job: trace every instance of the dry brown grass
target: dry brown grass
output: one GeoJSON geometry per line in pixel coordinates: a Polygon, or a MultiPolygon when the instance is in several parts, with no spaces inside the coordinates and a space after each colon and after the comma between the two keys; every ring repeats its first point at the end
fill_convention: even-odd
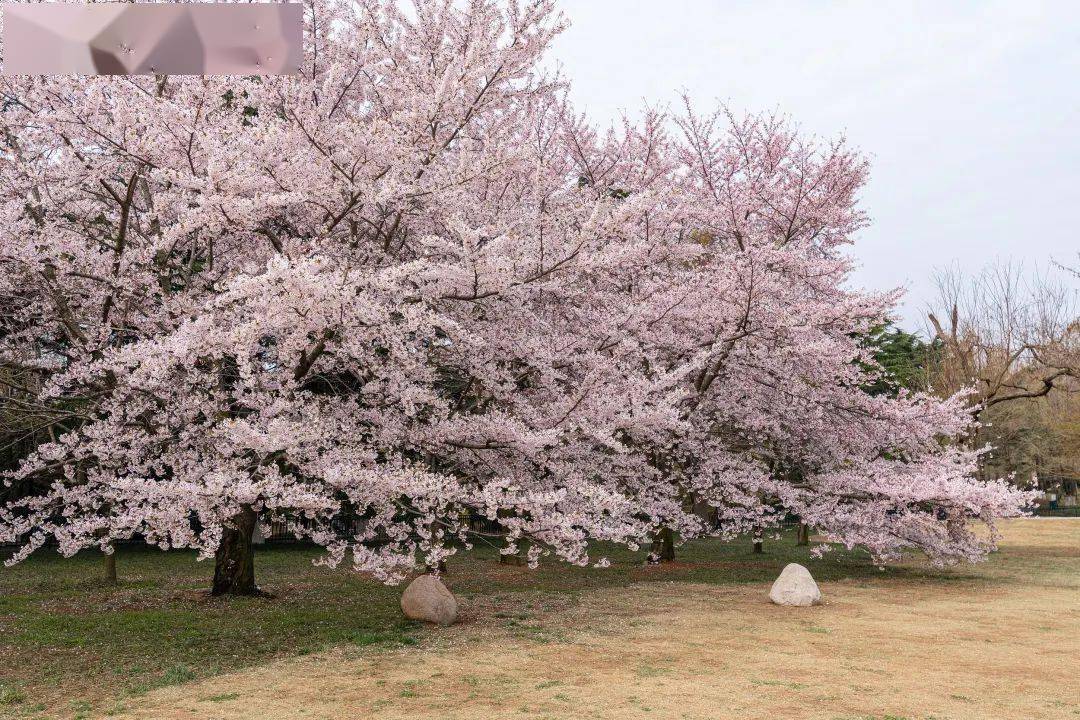
{"type": "Polygon", "coordinates": [[[1024,520],[1008,524],[1002,552],[983,565],[956,571],[936,579],[888,578],[823,583],[824,605],[806,610],[770,606],[766,587],[650,583],[626,589],[592,591],[579,605],[530,619],[529,625],[474,622],[437,632],[423,646],[376,653],[343,650],[281,662],[203,682],[161,689],[130,703],[124,718],[242,719],[477,718],[689,718],[937,719],[1080,718],[1080,521],[1024,520]]]}

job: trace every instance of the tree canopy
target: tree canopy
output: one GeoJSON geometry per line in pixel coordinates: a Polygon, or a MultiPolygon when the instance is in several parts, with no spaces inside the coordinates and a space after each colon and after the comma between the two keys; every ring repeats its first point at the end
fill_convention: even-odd
{"type": "Polygon", "coordinates": [[[993,545],[967,522],[1016,514],[1030,497],[1005,483],[974,480],[975,452],[953,441],[972,423],[961,396],[943,399],[907,389],[910,371],[892,360],[915,352],[908,338],[893,333],[875,350],[859,340],[880,326],[899,294],[855,292],[844,284],[854,266],[845,249],[868,220],[856,201],[868,164],[843,142],[810,140],[782,116],[648,110],[641,119],[600,133],[569,106],[564,80],[542,70],[541,59],[563,23],[551,2],[421,1],[407,14],[393,1],[316,2],[307,5],[305,63],[295,77],[3,77],[0,252],[0,357],[7,367],[40,375],[42,386],[24,401],[55,430],[5,480],[34,480],[48,488],[0,508],[0,540],[21,543],[16,562],[53,537],[65,554],[135,536],[162,547],[192,547],[208,558],[255,522],[287,514],[337,562],[394,582],[419,562],[434,566],[469,538],[469,516],[482,515],[503,525],[508,550],[528,539],[531,562],[549,553],[575,563],[601,562],[587,544],[594,538],[636,545],[663,527],[689,536],[707,531],[689,502],[713,505],[726,534],[769,525],[779,504],[841,542],[866,546],[882,561],[915,547],[941,562],[979,557],[993,545]],[[364,521],[345,533],[335,521],[346,512],[364,521]],[[864,393],[875,382],[888,382],[889,392],[864,393]]]}

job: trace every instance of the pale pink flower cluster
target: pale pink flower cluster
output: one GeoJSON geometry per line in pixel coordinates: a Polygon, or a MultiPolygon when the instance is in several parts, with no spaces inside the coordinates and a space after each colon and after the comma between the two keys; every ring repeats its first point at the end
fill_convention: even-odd
{"type": "Polygon", "coordinates": [[[19,542],[18,561],[53,536],[64,554],[138,535],[155,545],[215,551],[224,528],[242,507],[303,521],[303,532],[329,550],[326,557],[394,582],[419,561],[435,566],[467,532],[470,515],[497,520],[508,530],[507,548],[528,543],[530,564],[551,553],[576,564],[590,563],[589,540],[642,544],[662,525],[688,536],[710,531],[692,505],[714,506],[725,534],[770,527],[783,507],[848,545],[862,544],[883,560],[915,547],[937,560],[976,559],[993,546],[966,522],[1017,514],[1029,497],[1007,485],[974,480],[975,454],[953,440],[970,428],[963,402],[922,396],[872,397],[861,390],[870,358],[855,336],[886,317],[897,293],[871,294],[850,289],[847,246],[866,220],[855,199],[867,176],[866,163],[843,143],[808,140],[781,117],[647,111],[641,120],[601,134],[569,107],[563,80],[542,71],[540,60],[563,23],[551,2],[421,1],[406,15],[393,0],[316,1],[307,5],[306,60],[299,77],[3,78],[5,150],[0,160],[0,359],[50,371],[45,394],[66,413],[65,431],[33,453],[7,481],[37,481],[50,489],[0,508],[0,542],[19,542]],[[345,511],[363,519],[358,532],[342,532],[337,520],[345,511]]]}

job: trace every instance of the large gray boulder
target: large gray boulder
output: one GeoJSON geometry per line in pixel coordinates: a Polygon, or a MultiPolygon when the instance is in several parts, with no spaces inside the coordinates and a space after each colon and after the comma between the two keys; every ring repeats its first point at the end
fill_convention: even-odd
{"type": "Polygon", "coordinates": [[[422,575],[413,580],[406,588],[401,599],[402,610],[406,618],[444,625],[450,625],[455,621],[458,608],[456,598],[439,579],[432,575],[422,575]]]}
{"type": "Polygon", "coordinates": [[[806,606],[817,605],[821,603],[821,593],[810,572],[803,565],[792,563],[786,566],[780,575],[774,582],[769,594],[770,600],[775,604],[787,606],[806,606]]]}

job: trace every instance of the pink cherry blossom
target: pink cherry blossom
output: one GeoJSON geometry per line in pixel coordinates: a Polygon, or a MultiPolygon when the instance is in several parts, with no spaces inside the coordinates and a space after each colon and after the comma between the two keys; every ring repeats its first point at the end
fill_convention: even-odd
{"type": "Polygon", "coordinates": [[[865,546],[882,562],[914,548],[941,562],[978,559],[994,546],[973,524],[1020,513],[1031,496],[1004,483],[975,480],[977,453],[959,441],[971,428],[962,398],[872,397],[861,390],[873,362],[856,337],[887,316],[899,294],[853,290],[848,246],[868,219],[856,201],[869,168],[846,143],[809,140],[781,116],[649,110],[640,121],[600,133],[568,105],[564,79],[543,71],[541,60],[564,23],[551,1],[421,0],[407,13],[391,0],[308,2],[305,66],[293,77],[3,77],[5,151],[0,159],[0,361],[42,370],[46,397],[64,430],[25,459],[6,482],[36,480],[48,489],[0,507],[0,542],[19,542],[15,563],[53,537],[64,555],[137,536],[163,548],[187,547],[211,558],[241,512],[298,520],[301,533],[327,548],[325,559],[396,582],[418,562],[434,567],[470,535],[470,516],[500,521],[508,550],[528,542],[530,564],[549,554],[580,565],[605,561],[590,554],[589,540],[640,545],[663,526],[691,536],[761,530],[791,511],[839,543],[865,546]],[[719,531],[692,511],[693,502],[717,508],[719,531]],[[342,530],[345,513],[363,522],[342,530]]]}

